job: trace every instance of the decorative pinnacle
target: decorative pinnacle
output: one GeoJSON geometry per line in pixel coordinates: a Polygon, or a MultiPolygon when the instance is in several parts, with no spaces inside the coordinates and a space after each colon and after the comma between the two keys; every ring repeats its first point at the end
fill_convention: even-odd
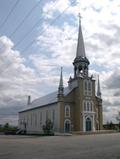
{"type": "Polygon", "coordinates": [[[59,94],[63,94],[64,90],[63,83],[63,77],[62,72],[63,68],[61,66],[61,71],[59,84],[58,92],[59,94]]]}
{"type": "Polygon", "coordinates": [[[98,78],[97,91],[97,96],[101,98],[101,94],[100,85],[99,76],[98,74],[98,78]]]}
{"type": "Polygon", "coordinates": [[[62,75],[63,67],[61,67],[61,71],[60,80],[60,85],[58,86],[63,87],[63,76],[62,75]]]}

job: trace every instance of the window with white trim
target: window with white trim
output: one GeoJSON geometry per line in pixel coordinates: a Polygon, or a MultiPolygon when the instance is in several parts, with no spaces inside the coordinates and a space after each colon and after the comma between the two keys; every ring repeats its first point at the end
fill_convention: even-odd
{"type": "Polygon", "coordinates": [[[87,111],[89,111],[89,102],[87,100],[87,111]]]}
{"type": "Polygon", "coordinates": [[[70,107],[71,106],[67,105],[65,107],[65,117],[70,117],[70,107]]]}
{"type": "Polygon", "coordinates": [[[84,80],[84,95],[87,96],[92,96],[92,81],[88,80],[84,80]]]}
{"type": "Polygon", "coordinates": [[[40,125],[42,125],[42,112],[40,112],[40,125]]]}
{"type": "Polygon", "coordinates": [[[83,111],[90,112],[94,111],[93,110],[93,102],[89,100],[85,100],[87,101],[83,101],[83,111]]]}
{"type": "Polygon", "coordinates": [[[54,125],[55,122],[55,110],[53,108],[52,113],[52,121],[54,125]]]}
{"type": "Polygon", "coordinates": [[[48,110],[46,110],[46,122],[48,119],[48,110]]]}
{"type": "Polygon", "coordinates": [[[35,112],[34,116],[35,120],[35,126],[37,126],[37,114],[35,112]]]}

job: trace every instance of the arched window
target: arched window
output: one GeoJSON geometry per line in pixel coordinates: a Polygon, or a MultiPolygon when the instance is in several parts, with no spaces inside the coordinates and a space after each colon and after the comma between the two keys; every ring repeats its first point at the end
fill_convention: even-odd
{"type": "Polygon", "coordinates": [[[48,110],[46,110],[46,122],[48,119],[48,110]]]}
{"type": "Polygon", "coordinates": [[[88,80],[84,80],[84,95],[89,96],[93,95],[92,94],[92,81],[88,80]]]}
{"type": "Polygon", "coordinates": [[[89,106],[90,106],[88,101],[87,104],[87,111],[89,111],[89,106]]]}
{"type": "Polygon", "coordinates": [[[65,107],[65,117],[70,117],[70,107],[71,106],[67,105],[65,107]]]}
{"type": "Polygon", "coordinates": [[[85,100],[87,101],[83,101],[83,111],[85,111],[89,112],[93,111],[93,101],[89,100],[85,100]]]}
{"type": "Polygon", "coordinates": [[[52,121],[54,125],[55,122],[55,110],[53,108],[52,113],[52,121]]]}
{"type": "Polygon", "coordinates": [[[86,101],[84,101],[83,104],[83,110],[86,111],[86,101]]]}
{"type": "Polygon", "coordinates": [[[87,82],[86,80],[84,84],[85,90],[87,90],[87,82]]]}
{"type": "Polygon", "coordinates": [[[42,125],[42,112],[40,112],[40,125],[42,125]]]}
{"type": "Polygon", "coordinates": [[[94,103],[90,102],[90,111],[93,111],[93,104],[94,103]]]}
{"type": "Polygon", "coordinates": [[[92,82],[88,81],[88,91],[91,91],[91,83],[92,82]]]}
{"type": "Polygon", "coordinates": [[[87,80],[84,80],[84,95],[87,95],[87,80]]]}

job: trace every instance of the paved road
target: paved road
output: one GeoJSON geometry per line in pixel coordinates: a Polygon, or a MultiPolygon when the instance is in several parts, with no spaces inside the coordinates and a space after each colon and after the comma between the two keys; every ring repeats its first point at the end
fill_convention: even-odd
{"type": "Polygon", "coordinates": [[[40,137],[20,136],[0,136],[0,159],[120,159],[120,133],[116,134],[102,134],[96,135],[66,136],[62,136],[44,137],[40,137]]]}

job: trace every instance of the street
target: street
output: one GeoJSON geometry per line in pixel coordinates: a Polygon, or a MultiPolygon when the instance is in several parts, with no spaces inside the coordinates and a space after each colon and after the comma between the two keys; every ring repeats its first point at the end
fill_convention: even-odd
{"type": "Polygon", "coordinates": [[[89,135],[83,135],[63,136],[52,136],[48,137],[30,136],[15,136],[7,135],[9,136],[1,135],[0,136],[0,159],[120,159],[120,133],[112,133],[114,134],[109,134],[89,135]]]}

